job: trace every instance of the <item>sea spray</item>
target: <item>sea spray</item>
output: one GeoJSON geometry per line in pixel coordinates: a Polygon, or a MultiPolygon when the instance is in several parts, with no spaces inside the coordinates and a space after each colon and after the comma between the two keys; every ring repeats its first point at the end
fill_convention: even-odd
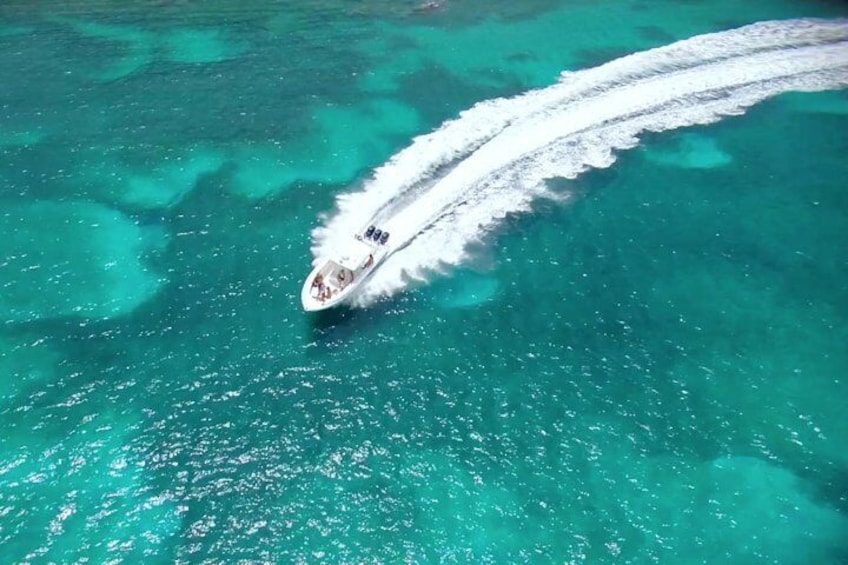
{"type": "Polygon", "coordinates": [[[419,137],[374,172],[360,191],[339,195],[336,208],[312,234],[315,263],[330,255],[367,224],[376,223],[392,233],[393,253],[363,286],[353,302],[361,306],[404,289],[412,279],[427,280],[428,274],[465,261],[469,244],[479,241],[508,214],[528,211],[536,199],[554,196],[545,183],[552,178],[574,179],[587,169],[609,167],[615,160],[615,152],[638,146],[640,134],[713,123],[724,117],[743,114],[747,107],[787,91],[820,91],[848,86],[848,20],[801,19],[758,23],[733,30],[698,36],[673,44],[623,57],[591,69],[564,73],[557,84],[512,98],[481,102],[433,132],[419,137]]]}

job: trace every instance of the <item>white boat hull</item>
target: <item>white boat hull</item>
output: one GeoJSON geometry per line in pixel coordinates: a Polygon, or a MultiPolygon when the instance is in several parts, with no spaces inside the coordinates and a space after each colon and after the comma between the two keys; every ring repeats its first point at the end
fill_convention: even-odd
{"type": "Polygon", "coordinates": [[[320,261],[308,276],[302,287],[301,298],[303,309],[308,312],[324,310],[348,302],[365,280],[388,254],[388,247],[361,237],[355,237],[355,254],[320,261]]]}

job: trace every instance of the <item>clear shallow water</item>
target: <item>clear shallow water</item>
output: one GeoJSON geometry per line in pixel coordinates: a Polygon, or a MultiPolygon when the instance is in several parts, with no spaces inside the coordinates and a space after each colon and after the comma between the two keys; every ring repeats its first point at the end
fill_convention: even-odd
{"type": "Polygon", "coordinates": [[[784,94],[717,124],[644,135],[640,146],[618,154],[615,164],[555,185],[566,201],[535,200],[526,213],[507,216],[459,266],[365,309],[305,317],[296,301],[321,215],[400,149],[477,102],[554,84],[561,71],[592,67],[625,54],[761,20],[809,16],[846,17],[844,5],[773,2],[744,10],[729,3],[575,6],[538,2],[521,8],[454,2],[430,14],[387,3],[325,4],[307,10],[276,2],[214,3],[188,13],[185,4],[79,5],[58,11],[32,2],[0,8],[0,73],[18,77],[0,90],[0,190],[5,201],[0,250],[3,392],[0,398],[0,551],[7,561],[222,562],[701,562],[839,563],[847,557],[845,354],[846,283],[846,93],[784,94]]]}

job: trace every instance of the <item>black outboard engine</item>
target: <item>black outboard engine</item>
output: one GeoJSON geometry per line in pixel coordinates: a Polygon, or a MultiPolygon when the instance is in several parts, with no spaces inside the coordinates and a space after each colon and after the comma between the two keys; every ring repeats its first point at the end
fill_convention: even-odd
{"type": "Polygon", "coordinates": [[[376,229],[373,234],[373,237],[372,237],[374,241],[378,241],[380,239],[382,232],[380,229],[376,229]]]}
{"type": "Polygon", "coordinates": [[[367,229],[364,234],[366,238],[370,238],[374,234],[375,230],[376,229],[374,225],[370,225],[367,229]]]}
{"type": "Polygon", "coordinates": [[[384,231],[381,236],[379,240],[380,244],[386,244],[389,238],[390,233],[384,231]]]}

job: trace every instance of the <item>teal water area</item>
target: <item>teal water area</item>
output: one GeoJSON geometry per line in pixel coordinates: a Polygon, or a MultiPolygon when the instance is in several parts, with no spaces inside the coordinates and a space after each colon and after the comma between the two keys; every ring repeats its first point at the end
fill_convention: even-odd
{"type": "Polygon", "coordinates": [[[848,195],[848,97],[844,91],[782,95],[714,125],[648,135],[609,169],[589,171],[567,184],[574,196],[565,202],[539,201],[531,213],[508,217],[463,266],[364,309],[305,315],[298,295],[311,261],[309,233],[342,194],[411,141],[479,101],[554,83],[559,74],[698,34],[774,18],[848,16],[842,2],[577,2],[442,2],[436,7],[387,1],[294,3],[275,0],[186,2],[11,2],[0,5],[0,379],[0,561],[7,563],[845,563],[848,558],[848,381],[848,195]]]}

